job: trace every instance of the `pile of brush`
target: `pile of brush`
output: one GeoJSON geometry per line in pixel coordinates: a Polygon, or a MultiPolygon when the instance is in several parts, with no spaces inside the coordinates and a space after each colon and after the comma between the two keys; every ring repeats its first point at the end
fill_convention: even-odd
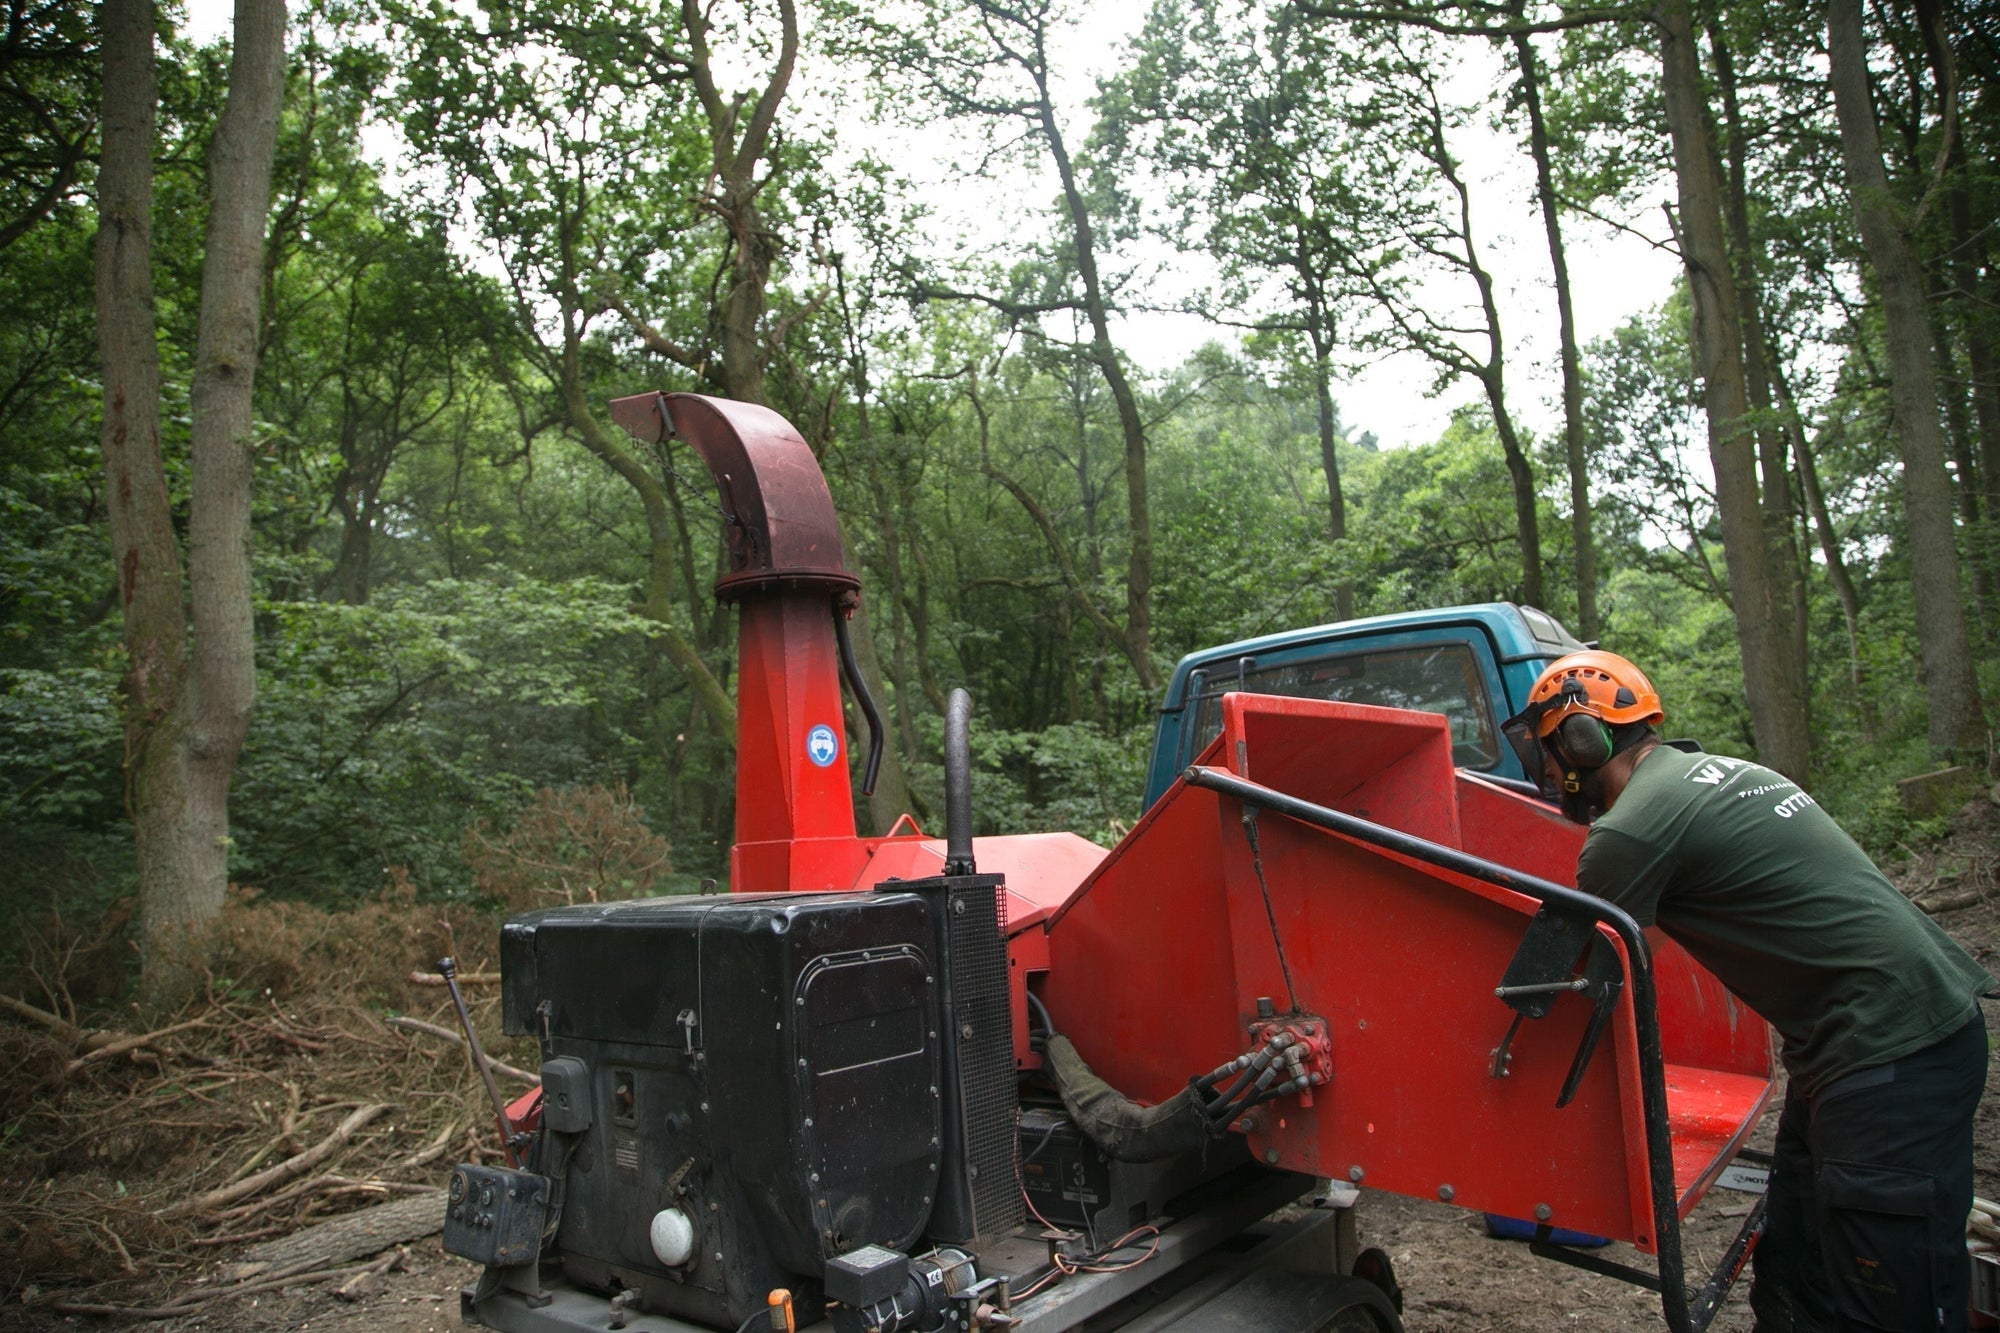
{"type": "Polygon", "coordinates": [[[242,897],[230,907],[204,991],[179,1012],[141,1022],[137,1013],[75,1003],[67,980],[80,951],[59,935],[39,941],[0,996],[0,1059],[9,1069],[0,1105],[0,1297],[34,1311],[176,1317],[236,1295],[317,1281],[356,1291],[402,1260],[397,1246],[438,1230],[443,1212],[440,1187],[453,1163],[501,1157],[487,1095],[469,1065],[451,1003],[431,968],[441,955],[458,955],[470,1013],[503,1088],[535,1081],[508,1061],[533,1064],[533,1045],[501,1039],[493,962],[497,917],[473,907],[418,906],[407,892],[339,914],[242,897]]]}

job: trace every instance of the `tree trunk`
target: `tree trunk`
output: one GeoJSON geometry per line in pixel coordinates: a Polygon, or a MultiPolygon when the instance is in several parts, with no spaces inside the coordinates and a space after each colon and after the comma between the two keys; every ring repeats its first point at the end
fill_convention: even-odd
{"type": "Polygon", "coordinates": [[[1108,306],[1096,264],[1094,230],[1055,113],[1048,83],[1048,65],[1042,44],[1045,33],[1039,21],[1035,28],[1037,48],[1034,72],[1039,92],[1038,121],[1056,167],[1067,210],[1070,237],[1092,335],[1089,354],[1114,398],[1123,441],[1129,529],[1126,580],[1126,620],[1121,643],[1143,691],[1156,695],[1164,684],[1151,657],[1151,577],[1152,537],[1147,475],[1147,440],[1135,396],[1108,330],[1108,306]]]}
{"type": "Polygon", "coordinates": [[[122,685],[127,806],[134,825],[141,901],[140,947],[145,991],[164,1000],[186,979],[178,936],[203,918],[203,851],[186,818],[186,762],[182,744],[189,666],[180,559],[169,506],[159,435],[160,378],[151,274],[152,180],[157,96],[153,0],[105,0],[101,13],[104,70],[98,236],[95,243],[96,305],[104,394],[101,442],[106,474],[106,500],[126,659],[122,685]]]}
{"type": "Polygon", "coordinates": [[[1857,590],[1848,569],[1818,479],[1816,464],[1797,404],[1781,365],[1773,360],[1774,379],[1798,471],[1802,494],[1842,612],[1850,648],[1850,681],[1863,718],[1864,738],[1872,739],[1874,711],[1867,687],[1860,623],[1860,605],[1857,590]]]}
{"type": "MultiPolygon", "coordinates": [[[[1331,389],[1331,363],[1332,345],[1323,309],[1314,301],[1310,314],[1317,426],[1323,472],[1328,486],[1329,540],[1337,544],[1346,537],[1346,515],[1337,451],[1336,408],[1331,389]]],[[[1335,584],[1335,611],[1337,620],[1347,620],[1353,616],[1353,582],[1344,578],[1335,584]]]]}
{"type": "Polygon", "coordinates": [[[252,393],[259,360],[263,263],[277,127],[285,90],[285,0],[236,0],[228,97],[210,151],[210,195],[197,341],[191,386],[191,500],[188,530],[188,581],[192,648],[190,702],[185,740],[188,757],[187,820],[200,858],[190,910],[201,920],[220,915],[227,883],[229,785],[249,724],[255,693],[250,521],[255,450],[252,393]]]}
{"type": "Polygon", "coordinates": [[[1762,485],[1761,508],[1772,581],[1772,606],[1781,619],[1779,638],[1785,673],[1798,683],[1799,700],[1809,730],[1811,713],[1808,683],[1807,612],[1801,555],[1796,540],[1786,436],[1774,412],[1771,388],[1771,350],[1761,318],[1760,251],[1750,230],[1747,185],[1747,152],[1732,53],[1720,25],[1710,24],[1709,33],[1727,138],[1724,214],[1732,250],[1732,275],[1741,324],[1745,383],[1757,447],[1762,485]]]}
{"type": "MultiPolygon", "coordinates": [[[[1941,262],[1957,312],[1957,331],[1965,349],[1967,379],[1977,443],[1977,454],[1960,458],[1960,488],[1976,498],[1968,532],[1975,584],[1985,599],[1981,638],[1990,641],[2000,626],[2000,490],[2000,376],[1991,339],[1990,300],[1982,300],[1980,266],[1982,237],[1974,222],[1961,136],[1954,151],[1957,160],[1944,185],[1950,247],[1941,262]]],[[[1937,0],[1916,0],[1917,24],[1940,100],[1954,96],[1963,98],[1943,5],[1937,0]]]]}
{"type": "Polygon", "coordinates": [[[585,397],[578,365],[580,343],[573,333],[567,337],[561,383],[568,420],[586,446],[631,487],[640,499],[648,532],[648,567],[643,614],[656,625],[661,651],[684,674],[706,710],[721,723],[732,744],[737,712],[727,690],[673,623],[671,587],[675,576],[675,526],[670,518],[663,484],[594,416],[585,397]]]}
{"type": "Polygon", "coordinates": [[[1514,42],[1530,130],[1530,145],[1537,172],[1538,193],[1550,254],[1557,302],[1563,395],[1565,457],[1570,483],[1572,540],[1574,545],[1578,636],[1587,642],[1600,637],[1596,601],[1596,561],[1585,442],[1581,375],[1568,271],[1550,159],[1550,146],[1541,103],[1538,62],[1530,36],[1517,32],[1514,42]]]}
{"type": "Polygon", "coordinates": [[[1943,274],[1934,274],[1925,305],[1944,418],[1944,434],[1955,474],[1953,489],[1957,511],[1967,541],[1966,562],[1974,616],[1968,634],[1993,622],[1995,599],[1992,572],[1984,558],[1987,530],[1983,518],[1972,421],[1965,390],[1970,378],[1962,375],[1944,313],[1951,294],[1943,274]]]}
{"type": "Polygon", "coordinates": [[[150,277],[151,176],[156,96],[151,0],[114,0],[106,5],[104,165],[100,174],[99,307],[106,393],[104,436],[113,542],[126,618],[128,776],[140,879],[142,993],[149,1004],[166,1008],[183,996],[193,981],[197,930],[220,914],[227,884],[229,786],[254,701],[250,544],[252,390],[257,366],[265,231],[277,121],[283,98],[285,11],[282,0],[238,0],[228,96],[210,152],[210,202],[191,397],[191,484],[185,613],[158,443],[158,374],[150,277]]]}
{"type": "Polygon", "coordinates": [[[780,42],[773,69],[746,118],[742,99],[726,100],[719,88],[707,39],[710,22],[699,0],[682,0],[682,19],[690,47],[688,68],[709,127],[717,211],[729,228],[731,277],[717,310],[721,348],[720,381],[728,398],[764,405],[764,372],[769,360],[762,321],[767,307],[769,274],[777,255],[777,239],[765,224],[756,202],[764,183],[757,178],[757,169],[771,143],[777,112],[787,92],[799,48],[799,28],[794,0],[779,0],[780,42]]]}
{"type": "Polygon", "coordinates": [[[1757,464],[1742,359],[1742,335],[1722,221],[1722,189],[1712,147],[1688,0],[1663,0],[1660,16],[1664,100],[1677,177],[1682,251],[1692,298],[1695,353],[1702,384],[1712,466],[1748,706],[1760,759],[1798,781],[1806,778],[1810,738],[1801,705],[1801,682],[1787,673],[1758,493],[1757,464]]]}
{"type": "Polygon", "coordinates": [[[1477,376],[1485,390],[1511,479],[1522,570],[1519,600],[1538,607],[1544,604],[1539,536],[1538,496],[1532,467],[1506,405],[1504,343],[1492,278],[1481,262],[1472,224],[1470,191],[1447,144],[1441,107],[1427,74],[1425,81],[1429,144],[1427,154],[1455,193],[1459,215],[1458,239],[1467,269],[1480,292],[1488,349],[1486,360],[1465,365],[1460,352],[1452,358],[1461,368],[1477,376]]]}
{"type": "Polygon", "coordinates": [[[1860,0],[1828,0],[1830,78],[1856,220],[1881,293],[1889,355],[1891,399],[1900,454],[1914,603],[1929,709],[1929,743],[1939,759],[1984,751],[1987,740],[1965,621],[1949,483],[1945,472],[1921,271],[1893,200],[1880,152],[1879,132],[1870,95],[1860,0]]]}
{"type": "MultiPolygon", "coordinates": [[[[1503,382],[1497,365],[1491,375],[1481,375],[1512,485],[1523,574],[1520,597],[1524,603],[1538,607],[1545,604],[1540,557],[1538,499],[1532,466],[1506,404],[1503,382]]],[[[1497,322],[1494,326],[1496,349],[1498,344],[1497,322]]]]}

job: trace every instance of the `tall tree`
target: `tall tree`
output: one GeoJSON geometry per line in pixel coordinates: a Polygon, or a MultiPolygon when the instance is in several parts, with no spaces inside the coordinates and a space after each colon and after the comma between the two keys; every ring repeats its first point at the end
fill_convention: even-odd
{"type": "MultiPolygon", "coordinates": [[[[1973,524],[1967,553],[1973,564],[1974,587],[1987,601],[1984,635],[1990,641],[2000,630],[2000,518],[2000,319],[1994,314],[2000,302],[2000,250],[1989,228],[1974,220],[1990,210],[1997,182],[1993,146],[2000,119],[1993,114],[1998,70],[1968,61],[1974,76],[1966,88],[1955,46],[1977,38],[1976,20],[1960,8],[1934,0],[1920,0],[1914,7],[1919,40],[1930,70],[1939,107],[1936,179],[1944,192],[1943,237],[1931,259],[1937,283],[1949,296],[1933,311],[1939,331],[1953,333],[1964,354],[1964,396],[1970,399],[1977,442],[1976,458],[1970,438],[1963,441],[1956,460],[1961,504],[1973,524]]],[[[1940,346],[1941,367],[1948,374],[1955,361],[1950,347],[1940,346]]],[[[1947,405],[1962,414],[1960,394],[1946,386],[1947,405]]]]}
{"type": "MultiPolygon", "coordinates": [[[[612,308],[635,311],[633,292],[665,273],[678,276],[668,296],[694,336],[676,338],[631,313],[626,315],[650,349],[691,370],[695,387],[762,399],[763,360],[710,337],[725,303],[710,290],[762,304],[765,291],[741,292],[736,228],[755,221],[741,210],[726,218],[720,242],[705,221],[720,217],[725,202],[715,195],[720,139],[741,109],[741,100],[701,103],[689,66],[713,60],[705,17],[698,41],[685,29],[680,3],[597,5],[541,0],[495,9],[484,27],[467,15],[410,5],[397,12],[408,38],[403,123],[420,155],[445,170],[507,274],[530,359],[545,379],[553,418],[629,488],[643,512],[647,541],[644,606],[664,655],[686,676],[702,711],[733,734],[735,707],[713,663],[679,626],[676,589],[683,526],[666,457],[626,440],[599,415],[605,343],[597,324],[612,308]]],[[[759,249],[745,261],[759,283],[768,272],[768,250],[759,249]]],[[[782,96],[792,56],[788,44],[772,84],[782,96]]],[[[742,243],[767,248],[769,235],[752,224],[742,243]]],[[[753,199],[770,181],[746,184],[753,199]]]]}
{"type": "MultiPolygon", "coordinates": [[[[1147,428],[1132,379],[1109,328],[1117,296],[1102,270],[1104,211],[1072,152],[1055,96],[1050,47],[1064,37],[1053,0],[974,0],[969,7],[940,2],[923,16],[920,30],[886,33],[888,67],[914,79],[951,115],[984,125],[998,137],[1016,138],[1034,145],[1056,176],[1059,273],[1052,275],[1058,294],[1024,301],[978,295],[926,283],[926,296],[975,299],[1022,319],[1064,311],[1080,313],[1090,332],[1081,347],[1112,397],[1122,443],[1128,522],[1123,625],[1115,635],[1143,690],[1153,694],[1164,684],[1152,655],[1153,535],[1147,476],[1147,428]]],[[[1074,588],[1094,622],[1108,628],[1112,621],[1078,583],[1074,588]]]]}
{"type": "MultiPolygon", "coordinates": [[[[700,206],[725,224],[724,273],[718,273],[704,336],[685,341],[661,334],[614,287],[603,299],[623,314],[647,349],[714,382],[726,397],[761,404],[766,402],[765,375],[783,328],[774,331],[768,318],[773,270],[783,247],[762,200],[775,177],[784,171],[777,116],[791,85],[800,47],[799,15],[794,0],[778,0],[779,42],[759,87],[728,96],[718,69],[741,50],[725,52],[720,62],[710,42],[716,26],[699,0],[681,0],[679,14],[683,48],[662,50],[675,77],[684,78],[697,98],[708,148],[708,181],[700,206]]],[[[523,35],[533,34],[537,25],[525,25],[523,35]]],[[[570,54],[581,55],[587,48],[572,47],[570,54]]]]}
{"type": "MultiPolygon", "coordinates": [[[[1597,565],[1586,454],[1582,380],[1567,257],[1551,157],[1550,135],[1543,109],[1542,72],[1531,34],[1517,29],[1511,37],[1519,79],[1520,98],[1528,119],[1530,152],[1536,168],[1537,194],[1550,256],[1557,305],[1564,427],[1564,453],[1570,485],[1578,634],[1586,641],[1597,639],[1599,631],[1596,597],[1597,565]]],[[[1525,18],[1525,4],[1518,1],[1513,11],[1517,20],[1525,18]]]]}
{"type": "MultiPolygon", "coordinates": [[[[1327,538],[1336,544],[1346,539],[1348,514],[1338,454],[1341,430],[1332,387],[1340,368],[1342,321],[1356,288],[1344,264],[1344,231],[1362,203],[1352,191],[1342,139],[1331,130],[1342,121],[1340,99],[1348,80],[1342,44],[1305,25],[1273,22],[1256,3],[1230,4],[1220,0],[1162,0],[1149,15],[1132,68],[1101,95],[1107,114],[1097,134],[1105,152],[1139,151],[1165,188],[1169,205],[1155,230],[1185,253],[1211,255],[1222,263],[1228,307],[1246,312],[1233,320],[1229,309],[1207,311],[1212,318],[1249,323],[1301,361],[1314,389],[1316,430],[1327,491],[1327,538]]],[[[1343,620],[1353,615],[1353,583],[1344,577],[1335,586],[1335,614],[1343,620]]]]}
{"type": "Polygon", "coordinates": [[[105,8],[104,165],[100,179],[98,293],[105,396],[103,432],[111,525],[127,646],[125,717],[128,787],[138,847],[142,926],[142,989],[153,1003],[170,1003],[190,984],[192,932],[221,913],[228,878],[228,788],[255,701],[250,570],[251,400],[259,350],[259,307],[272,158],[284,81],[285,8],[281,0],[238,0],[228,96],[211,149],[209,213],[191,399],[191,468],[185,601],[160,448],[159,373],[151,280],[151,186],[157,94],[153,62],[154,11],[151,0],[108,0],[105,8]]]}
{"type": "Polygon", "coordinates": [[[1787,444],[1773,401],[1773,350],[1762,315],[1762,239],[1753,236],[1750,219],[1749,150],[1733,50],[1720,22],[1708,27],[1716,91],[1722,104],[1724,218],[1731,252],[1733,281],[1741,325],[1744,376],[1760,467],[1762,511],[1772,584],[1772,607],[1780,621],[1779,646],[1786,675],[1802,683],[1800,697],[1810,722],[1809,692],[1802,687],[1807,675],[1805,587],[1796,534],[1797,506],[1793,503],[1787,444]]]}
{"type": "Polygon", "coordinates": [[[1883,164],[1879,130],[1869,84],[1867,45],[1860,0],[1828,0],[1827,23],[1830,75],[1854,212],[1882,303],[1895,431],[1899,449],[1914,603],[1929,714],[1928,735],[1932,751],[1940,757],[1981,753],[1988,743],[1965,621],[1950,484],[1945,469],[1923,275],[1883,164]]]}
{"type": "Polygon", "coordinates": [[[1810,759],[1810,739],[1802,703],[1804,683],[1786,670],[1758,489],[1757,462],[1742,356],[1742,328],[1722,218],[1722,191],[1692,23],[1691,0],[1662,0],[1659,26],[1663,88],[1678,190],[1680,242],[1692,299],[1694,339],[1734,617],[1745,680],[1745,690],[1760,760],[1792,777],[1804,779],[1810,759]]]}
{"type": "MultiPolygon", "coordinates": [[[[1439,384],[1467,376],[1482,386],[1512,486],[1521,569],[1519,599],[1538,606],[1544,602],[1536,479],[1524,440],[1508,405],[1504,338],[1494,284],[1474,227],[1472,189],[1449,137],[1456,114],[1441,94],[1436,50],[1421,32],[1388,34],[1375,89],[1367,107],[1373,125],[1395,137],[1375,145],[1423,164],[1443,184],[1434,203],[1380,194],[1375,252],[1355,255],[1352,273],[1377,304],[1382,327],[1372,341],[1417,352],[1436,366],[1439,384]],[[1476,314],[1464,326],[1437,311],[1412,284],[1412,274],[1394,272],[1394,256],[1419,255],[1455,278],[1470,279],[1477,296],[1476,314]]],[[[1377,188],[1399,187],[1384,179],[1377,188]]]]}

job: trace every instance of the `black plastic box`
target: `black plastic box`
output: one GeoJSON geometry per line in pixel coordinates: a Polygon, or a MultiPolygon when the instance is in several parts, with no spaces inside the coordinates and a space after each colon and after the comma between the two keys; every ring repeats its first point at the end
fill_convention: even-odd
{"type": "Polygon", "coordinates": [[[938,999],[929,908],[916,894],[710,895],[559,908],[515,918],[502,930],[503,1014],[508,1031],[541,1033],[543,1004],[554,1055],[583,1061],[590,1104],[563,1162],[564,1202],[556,1243],[567,1277],[585,1286],[638,1288],[645,1307],[732,1326],[756,1310],[771,1287],[791,1287],[809,1310],[829,1257],[870,1244],[905,1250],[923,1235],[937,1191],[941,1149],[938,999]],[[689,1218],[697,1234],[692,1258],[676,1268],[661,1263],[650,1246],[649,1226],[656,1213],[671,1206],[689,1218]]]}
{"type": "Polygon", "coordinates": [[[442,1244],[447,1252],[486,1266],[515,1267],[538,1258],[546,1220],[547,1180],[536,1174],[462,1163],[456,1167],[449,1186],[442,1244]]]}

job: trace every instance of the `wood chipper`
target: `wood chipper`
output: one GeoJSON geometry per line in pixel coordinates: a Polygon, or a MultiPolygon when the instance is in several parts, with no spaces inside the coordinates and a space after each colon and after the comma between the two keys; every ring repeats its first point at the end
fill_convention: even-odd
{"type": "Polygon", "coordinates": [[[826,1324],[841,1333],[966,1329],[1399,1330],[1400,1294],[1385,1255],[1361,1247],[1354,1202],[1365,1188],[1428,1198],[1529,1222],[1535,1252],[1654,1288],[1674,1333],[1705,1329],[1756,1241],[1761,1204],[1711,1274],[1684,1271],[1680,1222],[1741,1149],[1772,1094],[1768,1029],[1682,951],[1570,884],[1581,831],[1510,786],[1457,768],[1445,717],[1362,704],[1224,692],[1219,733],[1110,852],[1069,833],[973,837],[969,700],[955,693],[947,722],[945,836],[928,837],[906,818],[886,837],[855,835],[841,678],[870,728],[870,774],[882,735],[846,638],[860,583],[843,565],[833,505],[812,451],[785,421],[763,407],[657,392],[613,402],[612,418],[643,441],[680,440],[705,459],[719,487],[729,566],[716,591],[740,609],[736,812],[728,894],[560,907],[509,920],[502,936],[504,1028],[540,1043],[542,1088],[507,1110],[510,1166],[460,1165],[449,1186],[446,1248],[486,1266],[462,1300],[467,1321],[505,1330],[741,1330],[826,1324]],[[1626,1240],[1654,1262],[1643,1269],[1554,1243],[1569,1231],[1626,1240]]]}

